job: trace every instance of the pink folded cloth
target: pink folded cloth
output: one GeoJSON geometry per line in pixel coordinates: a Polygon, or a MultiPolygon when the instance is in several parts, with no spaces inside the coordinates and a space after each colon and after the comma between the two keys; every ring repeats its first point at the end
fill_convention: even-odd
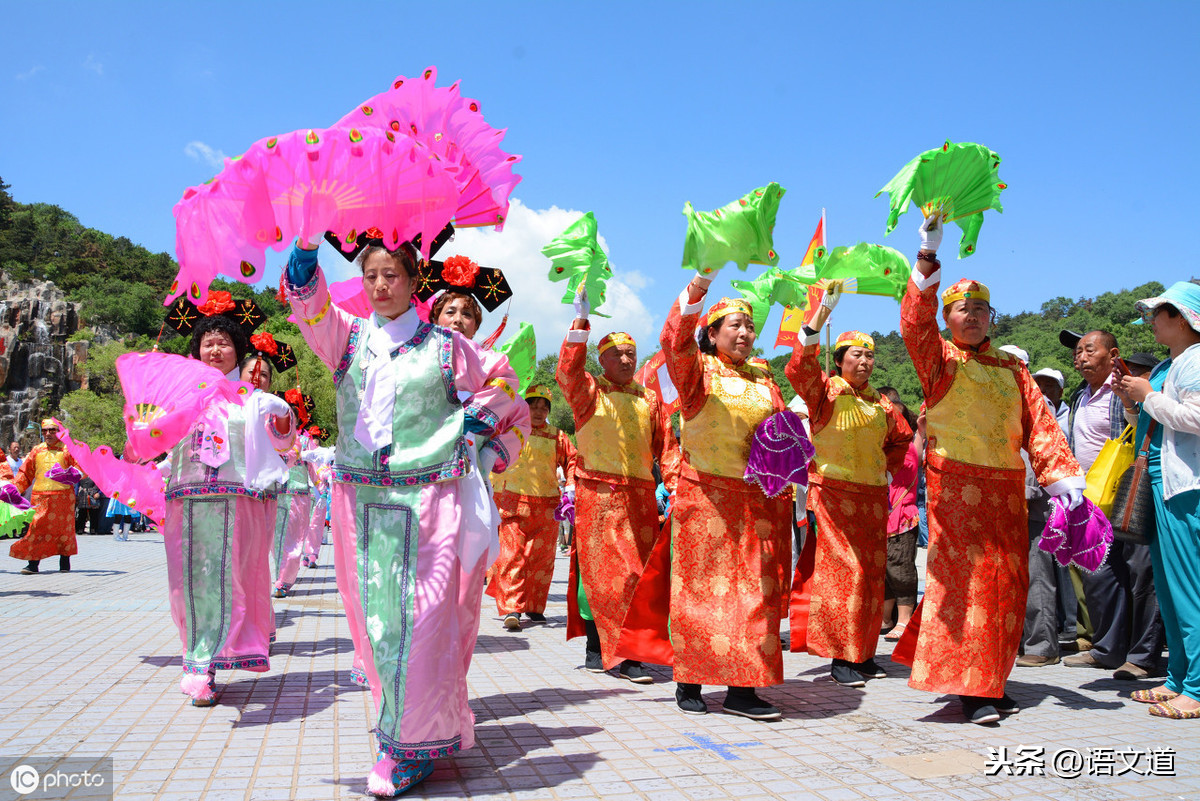
{"type": "Polygon", "coordinates": [[[49,469],[45,475],[48,479],[74,486],[80,482],[82,475],[79,470],[73,467],[68,468],[64,468],[60,465],[56,464],[49,469]]]}
{"type": "Polygon", "coordinates": [[[4,484],[0,489],[0,500],[13,506],[18,510],[23,511],[31,508],[32,504],[20,494],[15,485],[11,484],[4,484]]]}
{"type": "Polygon", "coordinates": [[[767,497],[775,497],[791,483],[808,484],[808,465],[815,454],[815,448],[804,432],[803,419],[791,411],[783,411],[770,416],[759,425],[753,437],[744,479],[747,483],[757,484],[767,497]]]}
{"type": "Polygon", "coordinates": [[[572,500],[566,494],[562,494],[560,502],[554,512],[554,519],[558,521],[566,520],[574,526],[575,520],[575,506],[572,500]]]}
{"type": "Polygon", "coordinates": [[[1072,564],[1089,572],[1095,572],[1105,561],[1114,538],[1111,524],[1101,509],[1088,499],[1071,511],[1067,509],[1065,503],[1056,498],[1052,504],[1052,512],[1038,545],[1041,550],[1052,554],[1061,566],[1072,564]]]}

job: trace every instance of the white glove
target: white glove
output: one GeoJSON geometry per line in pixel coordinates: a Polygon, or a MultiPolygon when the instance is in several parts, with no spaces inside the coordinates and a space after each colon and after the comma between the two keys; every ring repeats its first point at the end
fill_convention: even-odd
{"type": "Polygon", "coordinates": [[[576,313],[576,318],[582,320],[588,320],[590,309],[590,305],[587,297],[586,284],[581,284],[576,293],[573,305],[576,313]]]}
{"type": "Polygon", "coordinates": [[[289,416],[291,413],[291,406],[284,400],[278,396],[272,393],[264,392],[259,402],[261,409],[272,416],[279,417],[289,416]]]}
{"type": "Polygon", "coordinates": [[[930,253],[936,253],[941,244],[944,231],[944,225],[942,221],[940,212],[936,212],[925,219],[920,227],[921,245],[919,250],[930,253]]]}
{"type": "Polygon", "coordinates": [[[840,281],[832,281],[826,288],[821,301],[820,305],[828,309],[832,312],[839,302],[843,292],[843,283],[840,281]]]}
{"type": "Polygon", "coordinates": [[[564,494],[570,502],[575,503],[575,487],[571,486],[564,489],[564,494]]]}
{"type": "Polygon", "coordinates": [[[479,452],[478,457],[479,468],[485,476],[491,472],[499,455],[496,450],[489,448],[485,448],[479,452]]]}
{"type": "Polygon", "coordinates": [[[1083,502],[1084,498],[1083,490],[1076,488],[1071,488],[1063,499],[1066,504],[1068,511],[1073,510],[1080,506],[1083,502]]]}

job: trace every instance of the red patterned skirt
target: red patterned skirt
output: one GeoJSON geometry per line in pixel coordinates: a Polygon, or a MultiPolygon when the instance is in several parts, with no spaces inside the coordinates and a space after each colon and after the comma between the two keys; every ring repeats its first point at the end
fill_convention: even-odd
{"type": "Polygon", "coordinates": [[[790,620],[792,651],[803,651],[830,658],[861,662],[875,655],[882,619],[886,572],[887,544],[886,528],[888,508],[887,486],[876,487],[826,478],[812,481],[807,502],[817,518],[815,556],[810,571],[802,575],[803,585],[794,588],[790,620]]]}
{"type": "Polygon", "coordinates": [[[73,492],[68,489],[64,491],[46,492],[33,491],[31,501],[36,510],[26,535],[12,544],[10,548],[10,556],[17,559],[35,561],[55,556],[70,556],[78,553],[75,529],[75,501],[73,492]]]}
{"type": "Polygon", "coordinates": [[[495,500],[502,520],[499,528],[500,556],[490,570],[487,594],[496,598],[498,614],[503,615],[515,612],[544,613],[553,574],[559,523],[552,516],[559,502],[559,497],[532,497],[505,491],[497,493],[495,500]]]}
{"type": "Polygon", "coordinates": [[[1000,698],[1015,662],[1023,626],[1028,585],[1028,533],[1023,471],[988,468],[951,461],[929,453],[927,471],[927,509],[930,535],[925,596],[896,647],[893,660],[912,667],[909,685],[926,691],[1000,698]]]}
{"type": "Polygon", "coordinates": [[[782,651],[779,636],[781,611],[789,582],[791,501],[790,493],[767,499],[757,487],[733,479],[698,473],[685,462],[672,509],[672,538],[670,630],[674,656],[674,677],[677,682],[746,687],[763,687],[782,683],[782,651]]]}

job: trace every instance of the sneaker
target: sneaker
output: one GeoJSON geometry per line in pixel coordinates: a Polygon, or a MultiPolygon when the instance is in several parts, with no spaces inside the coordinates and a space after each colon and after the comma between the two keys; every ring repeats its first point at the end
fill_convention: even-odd
{"type": "Polygon", "coordinates": [[[1094,658],[1090,651],[1083,651],[1077,654],[1063,658],[1061,661],[1063,665],[1070,667],[1086,667],[1102,669],[1108,669],[1104,665],[1094,658]]]}
{"type": "Polygon", "coordinates": [[[995,699],[967,696],[960,696],[964,715],[969,722],[980,725],[997,722],[1000,718],[1000,714],[994,705],[995,699]]]}
{"type": "Polygon", "coordinates": [[[632,660],[624,660],[619,667],[619,677],[637,684],[648,684],[653,683],[653,678],[644,668],[640,662],[632,660]]]}
{"type": "Polygon", "coordinates": [[[1153,672],[1131,662],[1126,662],[1121,667],[1114,671],[1113,678],[1119,680],[1140,680],[1150,678],[1153,672]]]}
{"type": "Polygon", "coordinates": [[[865,686],[865,680],[861,674],[849,663],[843,660],[834,660],[831,669],[831,676],[834,682],[841,686],[850,687],[861,687],[865,686]]]}
{"type": "Polygon", "coordinates": [[[853,665],[853,669],[865,678],[869,679],[876,678],[887,678],[887,673],[871,658],[853,665]]]}
{"type": "Polygon", "coordinates": [[[513,631],[520,631],[522,628],[520,621],[520,613],[511,613],[506,615],[503,621],[503,626],[506,630],[513,631]]]}
{"type": "Polygon", "coordinates": [[[525,614],[529,621],[535,623],[546,623],[546,618],[543,613],[533,612],[526,612],[525,614]]]}
{"type": "Polygon", "coordinates": [[[697,715],[707,714],[707,706],[701,695],[701,685],[697,684],[677,683],[675,696],[678,708],[686,714],[697,715]]]}
{"type": "Polygon", "coordinates": [[[587,671],[595,673],[601,673],[605,672],[602,656],[599,651],[586,650],[585,653],[585,662],[584,667],[587,671]]]}
{"type": "Polygon", "coordinates": [[[1020,710],[1019,704],[1005,693],[1001,699],[994,700],[992,704],[1000,715],[1009,715],[1018,713],[1020,710]]]}
{"type": "Polygon", "coordinates": [[[756,720],[777,720],[781,718],[781,711],[777,708],[759,698],[756,694],[754,688],[746,688],[730,687],[722,707],[724,712],[756,720]]]}
{"type": "Polygon", "coordinates": [[[1026,654],[1019,657],[1016,661],[1016,666],[1021,667],[1037,667],[1053,665],[1059,663],[1061,657],[1057,656],[1041,656],[1030,654],[1026,654]]]}
{"type": "Polygon", "coordinates": [[[64,555],[60,557],[60,572],[71,572],[70,560],[69,556],[64,555]]]}

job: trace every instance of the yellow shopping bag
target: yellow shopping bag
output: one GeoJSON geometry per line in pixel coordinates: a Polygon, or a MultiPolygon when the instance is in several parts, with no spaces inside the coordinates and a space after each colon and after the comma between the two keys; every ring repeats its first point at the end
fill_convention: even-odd
{"type": "Polygon", "coordinates": [[[1111,512],[1118,485],[1122,476],[1135,460],[1135,448],[1133,443],[1134,427],[1130,424],[1122,433],[1118,439],[1106,441],[1086,477],[1087,484],[1084,495],[1095,504],[1107,515],[1111,512]]]}

